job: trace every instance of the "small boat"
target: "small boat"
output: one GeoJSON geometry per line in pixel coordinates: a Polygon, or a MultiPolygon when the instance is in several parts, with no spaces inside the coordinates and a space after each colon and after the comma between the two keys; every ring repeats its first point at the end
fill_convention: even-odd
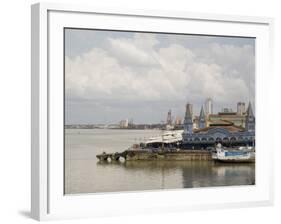
{"type": "Polygon", "coordinates": [[[218,144],[216,147],[215,151],[212,152],[212,159],[215,161],[223,162],[238,163],[249,162],[247,163],[255,162],[255,150],[253,147],[249,147],[229,148],[223,148],[221,144],[218,144]]]}

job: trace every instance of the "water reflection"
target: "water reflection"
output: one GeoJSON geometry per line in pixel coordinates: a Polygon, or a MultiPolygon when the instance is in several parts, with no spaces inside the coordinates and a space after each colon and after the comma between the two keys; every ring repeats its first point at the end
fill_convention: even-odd
{"type": "Polygon", "coordinates": [[[210,161],[127,161],[123,163],[117,162],[97,162],[98,166],[106,166],[122,168],[124,172],[141,171],[145,175],[149,176],[160,175],[162,180],[162,186],[159,188],[165,189],[169,188],[170,182],[175,180],[170,180],[171,175],[175,174],[176,177],[180,171],[181,177],[180,185],[175,188],[190,188],[199,187],[222,186],[249,185],[255,185],[255,164],[246,163],[236,164],[221,163],[217,163],[210,161]]]}

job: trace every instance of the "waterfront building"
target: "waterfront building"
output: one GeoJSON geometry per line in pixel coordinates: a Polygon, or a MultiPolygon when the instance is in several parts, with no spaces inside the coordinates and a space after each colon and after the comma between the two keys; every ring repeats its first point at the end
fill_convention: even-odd
{"type": "Polygon", "coordinates": [[[209,114],[213,114],[213,102],[211,98],[207,98],[205,102],[205,111],[207,117],[209,114]]]}
{"type": "Polygon", "coordinates": [[[246,107],[244,102],[238,102],[237,105],[237,115],[244,115],[246,111],[246,107]]]}
{"type": "MultiPolygon", "coordinates": [[[[217,119],[215,122],[209,123],[209,126],[204,126],[204,119],[200,120],[200,116],[202,119],[205,111],[201,109],[199,120],[199,129],[192,129],[193,125],[193,121],[191,115],[190,109],[187,106],[186,108],[183,137],[183,148],[190,149],[200,149],[214,146],[219,143],[225,146],[247,146],[245,145],[253,146],[255,143],[255,119],[250,102],[249,104],[246,117],[245,116],[246,124],[244,128],[242,125],[238,126],[229,120],[217,119]]],[[[225,118],[226,114],[221,114],[217,115],[225,118]]],[[[231,114],[231,116],[239,116],[236,114],[231,114]]],[[[230,118],[233,119],[234,117],[230,118]]],[[[229,116],[229,114],[226,115],[229,116]]]]}

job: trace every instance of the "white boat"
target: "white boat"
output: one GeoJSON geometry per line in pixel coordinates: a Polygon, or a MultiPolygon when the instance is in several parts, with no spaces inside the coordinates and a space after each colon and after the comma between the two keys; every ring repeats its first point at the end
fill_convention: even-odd
{"type": "Polygon", "coordinates": [[[213,152],[212,153],[212,159],[216,161],[225,162],[239,163],[244,162],[255,162],[255,150],[253,147],[249,147],[229,148],[223,148],[221,144],[218,144],[215,151],[213,152]]]}
{"type": "Polygon", "coordinates": [[[166,131],[160,135],[155,137],[151,137],[145,141],[145,144],[158,143],[167,143],[165,144],[180,142],[182,141],[182,136],[183,130],[173,130],[169,131],[166,131]]]}

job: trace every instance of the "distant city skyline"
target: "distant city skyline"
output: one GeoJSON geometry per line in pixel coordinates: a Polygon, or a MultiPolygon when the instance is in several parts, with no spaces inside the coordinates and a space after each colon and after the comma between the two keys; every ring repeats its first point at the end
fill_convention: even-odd
{"type": "MultiPolygon", "coordinates": [[[[92,124],[103,124],[107,125],[112,124],[119,124],[120,122],[124,122],[126,119],[128,122],[132,122],[135,124],[160,124],[167,123],[167,115],[170,111],[171,113],[171,118],[173,123],[177,122],[176,121],[176,119],[181,119],[182,123],[184,120],[184,116],[185,116],[184,112],[181,114],[175,114],[172,109],[169,109],[158,121],[150,123],[148,122],[136,122],[134,118],[132,117],[123,117],[118,120],[117,120],[110,122],[102,122],[92,123],[88,122],[84,123],[66,123],[67,125],[92,124]]],[[[239,111],[237,111],[237,103],[236,106],[234,108],[230,107],[218,107],[220,106],[214,107],[214,103],[213,106],[213,107],[218,109],[217,110],[213,110],[213,113],[211,114],[217,114],[221,112],[225,112],[222,110],[226,109],[230,109],[232,111],[227,111],[229,112],[238,113],[236,114],[241,114],[241,112],[239,111]]],[[[193,113],[194,117],[199,117],[200,113],[200,110],[203,105],[196,107],[191,103],[193,107],[193,113]]],[[[243,112],[246,112],[247,108],[249,103],[242,102],[243,103],[245,103],[245,111],[243,112]]],[[[242,103],[241,102],[237,102],[240,103],[242,103]]],[[[205,112],[205,107],[204,110],[205,112]]],[[[184,108],[183,111],[185,110],[184,108]]]]}
{"type": "Polygon", "coordinates": [[[65,29],[65,118],[66,124],[113,124],[125,119],[133,119],[135,123],[159,123],[166,120],[168,112],[171,108],[173,118],[178,117],[184,118],[186,102],[193,104],[194,115],[199,115],[200,109],[204,105],[207,98],[213,98],[213,113],[220,112],[222,108],[231,108],[236,112],[237,102],[244,102],[247,106],[250,100],[254,109],[255,102],[255,38],[249,38],[185,35],[107,31],[89,30],[65,29]]]}

